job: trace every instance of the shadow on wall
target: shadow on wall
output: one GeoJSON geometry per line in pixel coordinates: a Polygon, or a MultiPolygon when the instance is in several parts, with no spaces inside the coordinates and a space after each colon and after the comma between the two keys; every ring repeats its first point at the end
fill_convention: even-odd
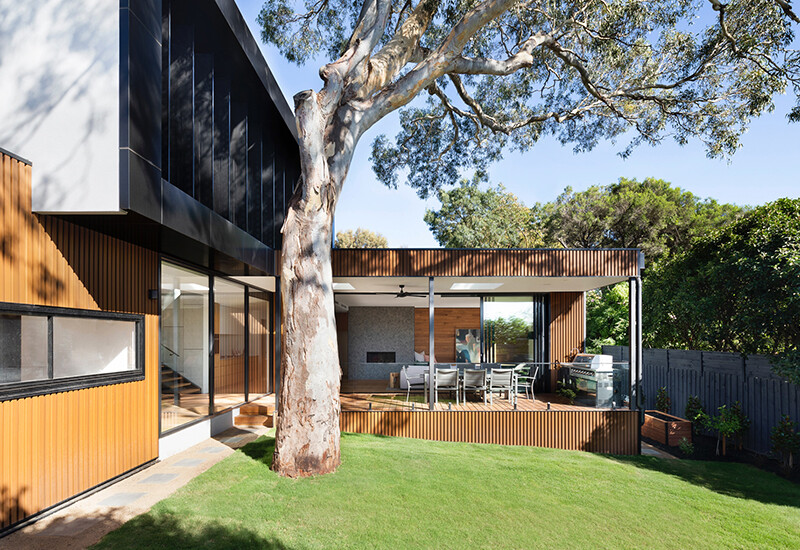
{"type": "Polygon", "coordinates": [[[103,100],[101,93],[118,79],[118,49],[109,47],[112,42],[116,44],[118,29],[115,10],[103,9],[97,0],[87,2],[43,0],[34,8],[27,2],[7,2],[0,6],[0,32],[4,45],[0,52],[0,78],[6,85],[0,84],[0,95],[5,98],[0,113],[4,121],[0,131],[0,146],[29,157],[40,169],[34,203],[39,204],[46,197],[47,206],[56,207],[69,198],[63,186],[57,185],[53,178],[69,178],[70,186],[85,181],[99,164],[108,165],[108,160],[95,156],[99,144],[117,136],[116,118],[118,114],[117,101],[103,100]],[[14,55],[20,51],[27,51],[25,56],[14,55]]]}
{"type": "Polygon", "coordinates": [[[24,519],[30,514],[21,504],[22,496],[28,491],[28,487],[24,487],[16,494],[12,494],[11,489],[4,485],[0,486],[0,529],[5,528],[24,519]]]}

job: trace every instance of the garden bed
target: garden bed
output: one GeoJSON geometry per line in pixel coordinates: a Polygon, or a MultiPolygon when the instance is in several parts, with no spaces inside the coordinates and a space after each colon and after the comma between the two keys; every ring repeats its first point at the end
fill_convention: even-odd
{"type": "Polygon", "coordinates": [[[692,424],[688,420],[655,410],[646,410],[644,422],[641,429],[642,436],[656,441],[662,444],[670,446],[678,446],[684,437],[688,442],[692,442],[692,424]]]}

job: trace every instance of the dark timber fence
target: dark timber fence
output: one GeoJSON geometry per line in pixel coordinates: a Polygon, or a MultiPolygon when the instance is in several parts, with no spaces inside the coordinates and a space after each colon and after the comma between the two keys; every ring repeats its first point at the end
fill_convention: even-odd
{"type": "MultiPolygon", "coordinates": [[[[643,386],[646,408],[655,408],[655,398],[659,388],[666,387],[671,401],[671,414],[683,417],[688,396],[698,395],[706,411],[712,414],[717,412],[718,407],[740,401],[744,412],[751,422],[744,444],[750,450],[764,454],[770,451],[770,431],[779,421],[783,415],[789,415],[793,421],[800,423],[800,387],[775,374],[771,368],[769,357],[760,355],[744,356],[740,354],[687,350],[644,349],[643,354],[643,386]]],[[[614,356],[616,361],[627,361],[629,356],[628,346],[603,346],[603,353],[614,356]]]]}

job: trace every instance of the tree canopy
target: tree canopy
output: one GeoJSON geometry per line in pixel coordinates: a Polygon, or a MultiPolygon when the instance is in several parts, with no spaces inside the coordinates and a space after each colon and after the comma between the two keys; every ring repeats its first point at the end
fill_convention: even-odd
{"type": "Polygon", "coordinates": [[[483,190],[480,186],[487,178],[477,174],[471,181],[462,180],[460,185],[450,190],[440,190],[437,195],[442,205],[439,210],[426,210],[425,221],[441,246],[452,248],[490,247],[505,248],[522,248],[539,246],[573,248],[642,248],[649,263],[684,249],[694,240],[739,219],[749,207],[720,203],[710,198],[702,199],[661,179],[647,178],[641,182],[625,178],[607,186],[592,186],[584,191],[576,192],[569,187],[554,201],[529,207],[501,185],[483,190]]]}
{"type": "Polygon", "coordinates": [[[620,178],[618,182],[605,186],[593,186],[581,192],[575,192],[569,187],[553,202],[540,205],[545,223],[546,240],[568,248],[610,247],[615,248],[641,248],[649,263],[684,249],[695,239],[738,219],[748,209],[730,204],[721,204],[710,198],[702,199],[661,179],[647,178],[640,182],[635,179],[620,178]]]}
{"type": "Polygon", "coordinates": [[[340,231],[336,233],[335,247],[340,248],[387,248],[388,244],[386,237],[379,233],[358,227],[355,231],[352,230],[340,231]]]}
{"type": "Polygon", "coordinates": [[[437,195],[442,207],[437,211],[427,209],[424,219],[437,241],[443,246],[449,248],[529,248],[538,247],[544,244],[541,228],[537,221],[533,210],[522,203],[514,194],[507,192],[501,184],[481,191],[479,184],[486,179],[481,175],[477,175],[471,180],[462,180],[461,185],[450,190],[440,190],[437,195]]]}
{"type": "MultiPolygon", "coordinates": [[[[649,346],[752,353],[797,355],[800,348],[800,199],[782,199],[754,209],[740,220],[695,243],[686,251],[655,267],[645,281],[645,343],[649,346]]],[[[793,367],[800,381],[800,364],[796,360],[793,367]]]]}
{"type": "MultiPolygon", "coordinates": [[[[428,0],[417,2],[393,0],[306,0],[301,6],[290,0],[267,0],[259,17],[264,41],[275,44],[288,60],[301,63],[323,50],[330,58],[363,63],[365,72],[346,85],[345,99],[359,101],[354,107],[371,124],[381,116],[407,103],[424,89],[428,98],[404,109],[400,114],[401,131],[393,141],[382,135],[374,141],[372,159],[380,181],[395,186],[401,169],[408,169],[408,181],[422,196],[459,180],[461,169],[483,168],[500,157],[505,146],[526,151],[543,136],[552,135],[579,151],[593,148],[601,139],[616,138],[634,129],[623,155],[640,143],[657,144],[669,136],[682,144],[699,137],[711,156],[732,154],[751,118],[772,107],[772,95],[791,87],[798,93],[800,57],[790,48],[793,22],[800,22],[785,0],[695,1],[576,0],[569,2],[515,2],[508,0],[428,0]]],[[[327,81],[331,70],[321,72],[327,81]]],[[[792,115],[800,118],[800,106],[792,115]]]]}

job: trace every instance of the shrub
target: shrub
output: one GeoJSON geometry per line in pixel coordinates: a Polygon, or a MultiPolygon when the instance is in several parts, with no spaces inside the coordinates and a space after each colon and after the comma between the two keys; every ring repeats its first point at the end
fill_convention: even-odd
{"type": "Polygon", "coordinates": [[[682,453],[687,456],[693,455],[695,450],[693,443],[689,441],[686,437],[683,437],[679,444],[679,448],[682,453]]]}
{"type": "Polygon", "coordinates": [[[560,381],[559,381],[557,385],[558,386],[556,392],[559,395],[568,399],[570,404],[574,404],[574,401],[577,395],[575,391],[566,384],[560,381]]]}
{"type": "Polygon", "coordinates": [[[790,469],[793,467],[793,455],[800,452],[800,434],[795,429],[795,424],[788,415],[784,415],[778,425],[772,427],[770,438],[772,447],[772,451],[780,454],[782,458],[784,465],[790,469]]]}
{"type": "Polygon", "coordinates": [[[671,400],[667,392],[666,387],[661,387],[657,392],[655,408],[659,411],[669,414],[671,407],[671,400]]]}
{"type": "Polygon", "coordinates": [[[743,443],[743,437],[749,428],[751,423],[750,419],[745,415],[740,402],[736,401],[731,407],[730,411],[738,420],[740,428],[734,435],[738,438],[738,446],[741,450],[743,443]]]}
{"type": "Polygon", "coordinates": [[[701,403],[699,396],[689,396],[685,409],[685,418],[692,422],[693,433],[697,435],[704,424],[704,419],[708,416],[705,411],[701,403]]]}
{"type": "Polygon", "coordinates": [[[717,454],[720,454],[719,449],[719,443],[722,442],[722,455],[726,456],[726,443],[727,439],[735,435],[741,434],[746,430],[749,425],[749,420],[741,412],[741,408],[737,411],[735,407],[738,405],[738,401],[731,409],[726,404],[718,408],[719,414],[713,417],[705,415],[703,420],[706,428],[713,431],[717,432],[717,454]]]}

